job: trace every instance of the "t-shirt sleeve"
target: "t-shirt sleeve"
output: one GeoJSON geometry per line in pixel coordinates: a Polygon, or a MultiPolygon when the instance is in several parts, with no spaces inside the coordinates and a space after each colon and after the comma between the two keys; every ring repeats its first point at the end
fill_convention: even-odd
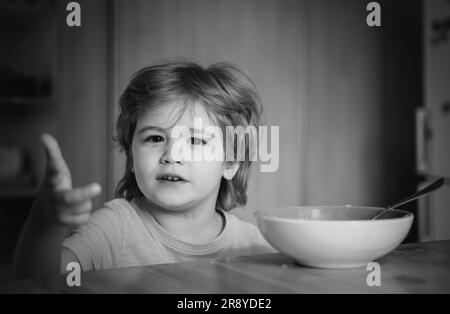
{"type": "Polygon", "coordinates": [[[88,223],[74,230],[63,242],[63,246],[71,250],[78,258],[84,271],[113,268],[120,252],[123,240],[123,222],[118,211],[108,207],[104,207],[94,212],[91,217],[88,223]]]}
{"type": "Polygon", "coordinates": [[[263,236],[257,226],[256,226],[252,224],[247,224],[246,229],[249,234],[249,238],[253,240],[253,244],[254,248],[253,254],[265,254],[278,252],[276,249],[271,246],[263,236]]]}
{"type": "Polygon", "coordinates": [[[246,222],[242,221],[233,215],[229,214],[229,221],[232,225],[233,235],[233,247],[238,249],[240,255],[252,255],[273,253],[277,252],[266,240],[261,233],[256,225],[246,222]]]}

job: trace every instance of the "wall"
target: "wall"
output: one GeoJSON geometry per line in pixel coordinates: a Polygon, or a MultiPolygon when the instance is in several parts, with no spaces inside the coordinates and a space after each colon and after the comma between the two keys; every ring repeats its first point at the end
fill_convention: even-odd
{"type": "Polygon", "coordinates": [[[61,3],[60,25],[64,25],[60,30],[60,47],[59,86],[58,123],[57,136],[64,156],[71,171],[74,186],[81,186],[94,182],[100,183],[104,190],[103,194],[94,200],[94,208],[98,208],[104,201],[108,199],[106,179],[107,173],[107,156],[112,150],[109,145],[107,130],[107,81],[107,6],[105,0],[88,1],[79,1],[82,9],[82,26],[73,28],[65,26],[66,13],[64,3],[61,3]]]}
{"type": "Polygon", "coordinates": [[[309,204],[338,204],[371,205],[379,204],[383,198],[382,179],[382,157],[383,151],[381,117],[382,94],[381,59],[381,38],[379,29],[366,27],[366,3],[359,1],[330,1],[313,1],[311,12],[310,60],[311,64],[310,79],[310,97],[308,123],[308,148],[306,152],[308,157],[307,198],[309,204]]]}

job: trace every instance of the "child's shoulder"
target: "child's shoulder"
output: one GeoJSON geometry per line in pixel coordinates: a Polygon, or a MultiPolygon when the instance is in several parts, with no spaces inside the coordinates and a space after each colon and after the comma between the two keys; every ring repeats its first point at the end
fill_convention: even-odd
{"type": "Polygon", "coordinates": [[[88,224],[85,228],[98,228],[110,232],[124,230],[131,225],[134,226],[141,221],[139,213],[138,214],[139,209],[132,199],[131,201],[121,198],[117,198],[104,203],[105,204],[98,209],[93,212],[88,224]]]}
{"type": "Polygon", "coordinates": [[[133,201],[129,201],[123,198],[117,198],[104,203],[102,207],[94,212],[92,216],[103,216],[103,217],[107,216],[118,219],[123,220],[127,217],[136,215],[136,210],[133,201]]]}
{"type": "Polygon", "coordinates": [[[124,198],[116,198],[104,203],[103,207],[107,209],[114,210],[132,209],[132,205],[130,201],[129,201],[124,198]]]}
{"type": "Polygon", "coordinates": [[[243,220],[239,218],[235,215],[231,213],[227,212],[224,212],[227,222],[234,228],[236,233],[236,231],[247,234],[258,234],[260,233],[258,227],[254,224],[243,220]]]}
{"type": "Polygon", "coordinates": [[[232,234],[231,236],[235,245],[235,246],[252,247],[250,255],[256,254],[260,254],[271,253],[276,252],[266,240],[265,240],[256,224],[242,220],[235,215],[230,213],[225,213],[227,221],[232,229],[232,234]]]}

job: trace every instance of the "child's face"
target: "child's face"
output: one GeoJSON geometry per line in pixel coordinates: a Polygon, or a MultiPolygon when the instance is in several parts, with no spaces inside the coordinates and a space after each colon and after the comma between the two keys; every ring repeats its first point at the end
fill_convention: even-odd
{"type": "Polygon", "coordinates": [[[188,106],[178,121],[180,104],[173,102],[147,111],[138,119],[132,143],[133,167],[139,188],[148,200],[163,209],[174,211],[182,211],[202,207],[210,207],[214,209],[222,176],[230,179],[238,169],[228,169],[223,161],[190,161],[172,147],[186,143],[191,152],[204,150],[207,145],[213,145],[223,152],[222,137],[211,137],[204,129],[209,125],[214,125],[208,116],[203,106],[199,104],[195,104],[192,111],[188,106]],[[178,131],[180,126],[186,127],[189,132],[183,136],[174,139],[171,135],[175,127],[178,131]],[[194,130],[194,118],[200,118],[202,122],[202,130],[194,130]]]}

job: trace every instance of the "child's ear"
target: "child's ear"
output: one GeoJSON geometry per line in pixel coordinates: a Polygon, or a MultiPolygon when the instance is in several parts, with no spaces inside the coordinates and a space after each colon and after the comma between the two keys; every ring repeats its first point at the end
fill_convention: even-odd
{"type": "Polygon", "coordinates": [[[237,172],[239,168],[239,163],[235,162],[237,163],[228,164],[228,163],[226,164],[223,172],[223,176],[226,180],[230,180],[234,177],[237,172]]]}

